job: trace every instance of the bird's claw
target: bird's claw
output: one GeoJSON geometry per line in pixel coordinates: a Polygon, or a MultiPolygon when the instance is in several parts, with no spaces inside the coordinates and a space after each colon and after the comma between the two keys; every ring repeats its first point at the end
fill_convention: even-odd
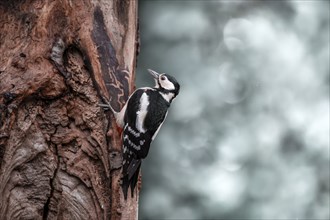
{"type": "Polygon", "coordinates": [[[112,107],[110,103],[111,99],[109,102],[106,97],[102,96],[103,102],[106,102],[97,104],[105,110],[109,110],[110,109],[113,113],[117,113],[116,112],[112,107]]]}

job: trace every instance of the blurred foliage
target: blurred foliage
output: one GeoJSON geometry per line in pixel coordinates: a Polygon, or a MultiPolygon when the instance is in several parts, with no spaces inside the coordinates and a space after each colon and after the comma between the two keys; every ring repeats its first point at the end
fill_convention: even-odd
{"type": "Polygon", "coordinates": [[[138,58],[137,87],[153,85],[153,80],[145,70],[149,68],[175,76],[181,84],[181,92],[172,105],[167,119],[151,148],[148,158],[142,164],[143,181],[139,217],[143,219],[329,219],[330,196],[329,147],[329,1],[147,1],[139,0],[139,12],[141,43],[141,52],[138,58]]]}

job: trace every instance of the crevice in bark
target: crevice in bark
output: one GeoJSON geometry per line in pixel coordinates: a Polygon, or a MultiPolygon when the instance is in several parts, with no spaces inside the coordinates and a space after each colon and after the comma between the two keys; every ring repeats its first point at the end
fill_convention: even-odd
{"type": "MultiPolygon", "coordinates": [[[[50,189],[50,193],[46,202],[43,209],[43,220],[47,220],[49,215],[50,209],[50,204],[52,197],[53,199],[54,193],[55,188],[54,183],[59,167],[60,163],[60,157],[58,153],[58,148],[56,144],[54,146],[55,150],[55,154],[57,157],[57,162],[56,167],[54,171],[53,176],[50,178],[49,183],[50,189]]],[[[56,134],[56,130],[57,130],[56,128],[55,132],[56,134]]]]}
{"type": "Polygon", "coordinates": [[[69,77],[69,75],[66,70],[64,65],[64,55],[66,50],[66,46],[65,43],[62,38],[58,37],[57,37],[53,44],[51,51],[50,59],[54,62],[53,63],[57,69],[63,76],[65,79],[66,81],[69,77]]]}

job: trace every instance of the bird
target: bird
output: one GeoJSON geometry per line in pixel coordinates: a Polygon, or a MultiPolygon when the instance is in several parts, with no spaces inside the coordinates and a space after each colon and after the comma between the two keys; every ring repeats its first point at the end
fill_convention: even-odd
{"type": "Polygon", "coordinates": [[[122,136],[122,150],[123,154],[122,167],[122,184],[121,182],[124,198],[127,200],[128,189],[131,188],[131,196],[134,197],[134,192],[138,179],[142,160],[147,157],[151,144],[157,135],[168,114],[168,110],[172,102],[177,96],[180,90],[180,85],[173,76],[163,73],[157,73],[155,70],[147,69],[154,79],[155,83],[155,87],[144,87],[136,89],[130,96],[120,111],[116,112],[109,103],[99,105],[106,109],[110,109],[114,115],[118,126],[123,129],[122,136]]]}

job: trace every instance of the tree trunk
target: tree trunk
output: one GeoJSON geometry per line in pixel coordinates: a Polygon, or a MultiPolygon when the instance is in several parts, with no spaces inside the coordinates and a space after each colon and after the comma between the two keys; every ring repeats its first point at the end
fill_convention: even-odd
{"type": "Polygon", "coordinates": [[[62,0],[32,0],[22,1],[0,0],[0,219],[137,219],[138,193],[124,201],[120,185],[121,151],[121,134],[110,111],[106,112],[97,105],[108,99],[117,111],[121,108],[134,88],[134,77],[137,48],[137,2],[133,0],[101,0],[97,1],[87,0],[82,1],[62,0]]]}

